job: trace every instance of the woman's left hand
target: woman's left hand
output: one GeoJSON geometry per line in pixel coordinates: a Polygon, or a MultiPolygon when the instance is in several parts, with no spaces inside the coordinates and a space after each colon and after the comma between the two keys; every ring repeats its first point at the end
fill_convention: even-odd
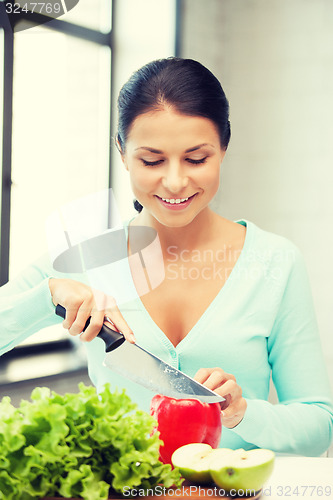
{"type": "Polygon", "coordinates": [[[228,428],[232,428],[239,424],[243,418],[247,407],[246,401],[242,396],[242,389],[237,383],[234,375],[226,373],[220,368],[201,368],[195,375],[194,379],[226,399],[221,404],[221,413],[222,425],[228,428]]]}

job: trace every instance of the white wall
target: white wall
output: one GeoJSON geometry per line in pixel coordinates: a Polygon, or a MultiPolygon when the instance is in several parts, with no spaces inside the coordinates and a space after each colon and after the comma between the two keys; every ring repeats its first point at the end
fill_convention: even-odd
{"type": "Polygon", "coordinates": [[[221,81],[230,102],[231,112],[232,138],[222,169],[222,184],[214,205],[215,209],[230,219],[247,218],[265,229],[284,235],[298,245],[306,259],[312,286],[325,355],[333,388],[333,346],[332,331],[333,267],[331,263],[333,233],[330,226],[333,214],[333,139],[333,0],[184,0],[184,14],[182,56],[197,59],[210,68],[221,81]]]}
{"type": "MultiPolygon", "coordinates": [[[[134,71],[152,60],[174,55],[175,37],[175,0],[119,0],[115,0],[114,41],[114,101],[112,105],[112,112],[113,130],[116,131],[117,117],[117,97],[120,89],[134,71]]],[[[111,147],[112,155],[112,185],[121,215],[124,220],[131,218],[136,212],[133,207],[133,197],[127,172],[124,168],[118,152],[113,143],[111,147]]]]}

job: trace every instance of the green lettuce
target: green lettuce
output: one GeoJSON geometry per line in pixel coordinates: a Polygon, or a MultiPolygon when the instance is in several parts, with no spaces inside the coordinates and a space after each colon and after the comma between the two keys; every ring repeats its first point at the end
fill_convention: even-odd
{"type": "Polygon", "coordinates": [[[133,488],[147,490],[162,484],[167,488],[181,485],[182,480],[178,470],[159,462],[159,448],[161,444],[158,433],[154,431],[156,421],[147,413],[138,409],[125,392],[111,392],[108,383],[102,393],[97,393],[95,388],[80,383],[79,392],[60,395],[44,387],[34,389],[31,395],[31,401],[23,400],[17,409],[12,405],[9,397],[4,397],[0,403],[0,499],[9,500],[30,500],[47,496],[79,497],[85,500],[104,500],[108,498],[110,488],[119,493],[133,488]]]}

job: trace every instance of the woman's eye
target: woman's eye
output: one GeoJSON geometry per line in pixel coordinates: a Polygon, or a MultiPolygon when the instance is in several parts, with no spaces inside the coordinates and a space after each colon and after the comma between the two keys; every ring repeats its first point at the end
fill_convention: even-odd
{"type": "Polygon", "coordinates": [[[186,158],[187,161],[192,164],[201,164],[205,163],[208,157],[207,155],[206,157],[205,157],[198,159],[186,158]]]}
{"type": "Polygon", "coordinates": [[[141,159],[141,160],[145,166],[155,166],[160,165],[163,161],[164,160],[148,161],[144,159],[141,159]]]}

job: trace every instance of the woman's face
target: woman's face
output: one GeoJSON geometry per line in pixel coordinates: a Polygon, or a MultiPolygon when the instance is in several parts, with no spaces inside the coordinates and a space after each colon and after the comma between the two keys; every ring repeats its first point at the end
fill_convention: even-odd
{"type": "Polygon", "coordinates": [[[206,208],[215,195],[219,187],[220,165],[226,152],[221,147],[218,132],[214,123],[206,118],[181,114],[169,106],[161,110],[149,112],[139,116],[135,119],[130,129],[126,143],[126,150],[122,157],[130,176],[133,193],[137,199],[150,214],[162,224],[171,227],[179,227],[187,225],[201,212],[206,208]]]}

